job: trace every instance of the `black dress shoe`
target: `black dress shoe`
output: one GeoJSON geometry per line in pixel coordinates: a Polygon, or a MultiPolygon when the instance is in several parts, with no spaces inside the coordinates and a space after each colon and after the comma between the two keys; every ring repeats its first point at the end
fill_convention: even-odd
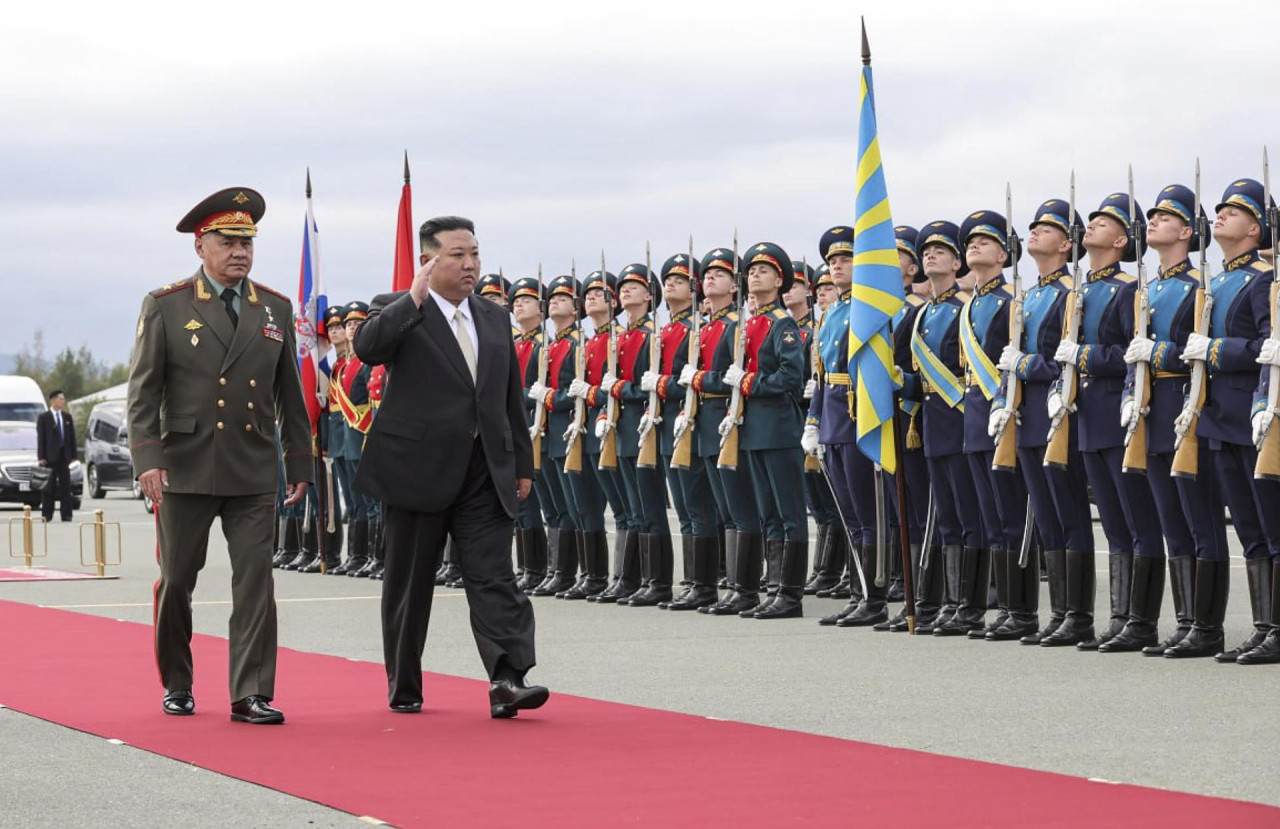
{"type": "Polygon", "coordinates": [[[180,716],[187,716],[195,714],[195,705],[193,696],[190,691],[171,691],[166,693],[163,702],[163,710],[165,714],[180,716]]]}
{"type": "Polygon", "coordinates": [[[391,711],[396,713],[415,714],[420,713],[422,708],[422,701],[415,702],[392,703],[389,707],[391,711]]]}
{"type": "Polygon", "coordinates": [[[489,693],[492,718],[511,718],[516,716],[519,710],[530,710],[540,708],[549,698],[549,690],[541,686],[526,686],[523,678],[515,680],[507,678],[491,682],[489,693]]]}
{"type": "Polygon", "coordinates": [[[283,713],[270,705],[268,700],[258,695],[252,695],[232,704],[231,711],[231,721],[253,724],[283,724],[285,720],[283,713]]]}

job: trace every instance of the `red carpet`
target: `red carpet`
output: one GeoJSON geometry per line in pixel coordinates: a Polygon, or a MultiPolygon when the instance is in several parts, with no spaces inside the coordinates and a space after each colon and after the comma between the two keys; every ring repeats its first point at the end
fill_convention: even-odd
{"type": "MultiPolygon", "coordinates": [[[[29,568],[22,567],[18,568],[0,568],[0,582],[33,581],[96,580],[100,577],[93,573],[68,571],[37,567],[29,568]]],[[[106,576],[105,578],[113,579],[117,576],[106,576]]]]}
{"type": "Polygon", "coordinates": [[[254,727],[228,722],[225,640],[200,635],[195,642],[198,714],[190,719],[163,716],[148,626],[0,601],[0,630],[6,630],[0,672],[0,703],[28,714],[350,812],[375,817],[399,826],[495,826],[514,813],[523,827],[862,825],[1012,826],[1253,827],[1280,826],[1280,808],[1131,786],[1090,783],[1084,779],[555,694],[545,708],[505,722],[488,719],[485,683],[446,676],[426,677],[427,708],[422,715],[394,715],[384,708],[385,680],[381,665],[286,650],[280,652],[278,702],[290,720],[284,727],[254,727]]]}

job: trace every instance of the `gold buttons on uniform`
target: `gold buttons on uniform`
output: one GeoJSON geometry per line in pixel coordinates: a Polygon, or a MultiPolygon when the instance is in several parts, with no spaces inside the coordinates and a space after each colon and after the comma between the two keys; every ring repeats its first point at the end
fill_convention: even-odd
{"type": "Polygon", "coordinates": [[[249,401],[247,405],[248,409],[253,410],[254,408],[254,403],[249,401]]]}
{"type": "Polygon", "coordinates": [[[216,423],[216,427],[219,431],[224,429],[224,424],[221,420],[216,423]]]}
{"type": "Polygon", "coordinates": [[[219,379],[219,383],[220,385],[225,386],[227,382],[225,377],[220,377],[219,379]]]}
{"type": "Polygon", "coordinates": [[[249,382],[249,384],[251,388],[256,387],[256,380],[252,378],[249,382]]]}
{"type": "Polygon", "coordinates": [[[246,424],[245,426],[245,430],[246,432],[250,432],[254,429],[253,428],[251,424],[246,424]]]}
{"type": "Polygon", "coordinates": [[[217,402],[218,407],[225,407],[225,400],[220,398],[217,402]]]}

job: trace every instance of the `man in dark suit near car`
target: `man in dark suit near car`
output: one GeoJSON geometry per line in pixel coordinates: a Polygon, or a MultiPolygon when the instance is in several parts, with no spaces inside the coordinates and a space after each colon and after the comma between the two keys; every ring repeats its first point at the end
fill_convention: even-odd
{"type": "Polygon", "coordinates": [[[544,704],[548,689],[525,685],[524,674],[534,666],[534,615],[528,599],[517,589],[510,557],[516,503],[528,496],[533,474],[532,448],[524,417],[524,395],[505,309],[472,295],[481,268],[473,223],[461,217],[439,217],[420,226],[421,267],[408,290],[377,296],[353,343],[357,356],[368,365],[386,365],[393,376],[368,436],[354,488],[383,502],[386,552],[382,607],[383,641],[391,710],[416,714],[422,707],[421,657],[427,633],[435,576],[448,536],[461,566],[474,637],[489,677],[491,716],[501,719],[544,704]]]}
{"type": "Polygon", "coordinates": [[[51,469],[51,478],[43,493],[41,508],[44,519],[48,523],[53,517],[55,497],[60,505],[61,521],[66,522],[72,521],[73,505],[70,476],[70,464],[77,458],[77,444],[74,424],[70,413],[65,411],[66,397],[62,390],[53,390],[49,396],[49,409],[39,415],[37,423],[37,455],[39,465],[51,469]]]}

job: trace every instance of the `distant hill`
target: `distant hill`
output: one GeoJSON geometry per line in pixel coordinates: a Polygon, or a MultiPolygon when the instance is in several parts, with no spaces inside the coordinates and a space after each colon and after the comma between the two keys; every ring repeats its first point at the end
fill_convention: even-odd
{"type": "Polygon", "coordinates": [[[16,362],[16,355],[8,354],[0,354],[0,375],[11,373],[16,362]]]}

